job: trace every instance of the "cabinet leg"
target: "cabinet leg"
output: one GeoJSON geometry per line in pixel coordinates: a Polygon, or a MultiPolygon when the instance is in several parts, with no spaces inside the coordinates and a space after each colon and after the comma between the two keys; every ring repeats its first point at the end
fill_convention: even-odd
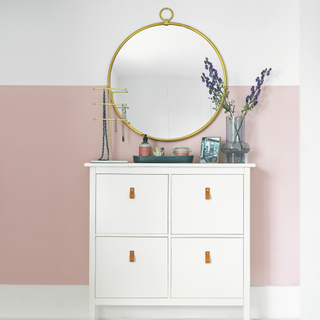
{"type": "Polygon", "coordinates": [[[250,320],[250,303],[246,302],[245,303],[243,309],[243,320],[250,320]]]}
{"type": "Polygon", "coordinates": [[[96,316],[95,312],[96,310],[96,308],[94,304],[90,303],[89,306],[89,320],[95,320],[96,316]]]}

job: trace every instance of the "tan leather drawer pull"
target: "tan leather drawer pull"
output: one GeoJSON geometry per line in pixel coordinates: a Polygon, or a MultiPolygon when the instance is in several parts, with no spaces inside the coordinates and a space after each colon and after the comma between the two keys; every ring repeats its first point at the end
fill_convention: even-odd
{"type": "Polygon", "coordinates": [[[210,188],[205,188],[205,199],[210,199],[210,188]]]}
{"type": "Polygon", "coordinates": [[[134,262],[134,251],[130,251],[130,259],[129,260],[130,262],[134,262]]]}
{"type": "Polygon", "coordinates": [[[130,199],[134,199],[135,197],[135,190],[132,186],[130,189],[130,199]]]}
{"type": "Polygon", "coordinates": [[[205,254],[205,263],[210,263],[210,251],[206,251],[205,254]]]}

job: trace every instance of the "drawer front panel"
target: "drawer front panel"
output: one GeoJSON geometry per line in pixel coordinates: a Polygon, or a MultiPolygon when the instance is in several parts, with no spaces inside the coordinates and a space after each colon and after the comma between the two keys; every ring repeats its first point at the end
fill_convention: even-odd
{"type": "Polygon", "coordinates": [[[167,233],[168,190],[168,175],[117,175],[97,174],[96,197],[96,233],[111,233],[115,234],[119,233],[140,234],[156,234],[167,233]]]}
{"type": "Polygon", "coordinates": [[[172,240],[172,289],[171,294],[172,298],[243,298],[243,239],[237,238],[196,238],[192,239],[182,238],[176,238],[172,240]]]}
{"type": "Polygon", "coordinates": [[[172,175],[172,234],[243,234],[243,175],[172,175]]]}
{"type": "Polygon", "coordinates": [[[101,237],[96,237],[96,298],[163,298],[168,296],[168,282],[167,247],[168,243],[166,238],[143,238],[101,237]]]}

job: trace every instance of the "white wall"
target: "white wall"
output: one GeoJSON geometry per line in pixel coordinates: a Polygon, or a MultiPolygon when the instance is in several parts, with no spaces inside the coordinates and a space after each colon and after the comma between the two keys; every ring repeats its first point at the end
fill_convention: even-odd
{"type": "Polygon", "coordinates": [[[320,110],[318,101],[319,82],[317,78],[320,67],[319,55],[320,49],[320,42],[319,38],[320,30],[320,22],[319,18],[320,4],[318,0],[302,0],[300,4],[301,32],[301,61],[300,66],[301,70],[300,101],[301,105],[300,118],[300,141],[301,145],[300,158],[301,163],[300,172],[301,211],[300,216],[301,248],[301,320],[316,320],[320,319],[320,310],[319,306],[320,298],[320,234],[319,230],[320,222],[320,205],[319,201],[320,181],[320,175],[319,162],[320,154],[319,143],[320,127],[318,121],[320,117],[320,110]]]}
{"type": "Polygon", "coordinates": [[[217,47],[225,60],[230,85],[252,85],[259,71],[271,66],[274,70],[267,85],[299,85],[299,0],[265,0],[261,1],[251,0],[226,0],[222,1],[204,0],[116,0],[57,0],[53,1],[43,0],[0,0],[0,20],[1,36],[0,84],[7,85],[93,85],[106,83],[108,67],[114,52],[123,40],[134,31],[151,23],[160,22],[159,13],[162,8],[169,6],[175,13],[172,21],[190,25],[208,36],[217,47]]]}

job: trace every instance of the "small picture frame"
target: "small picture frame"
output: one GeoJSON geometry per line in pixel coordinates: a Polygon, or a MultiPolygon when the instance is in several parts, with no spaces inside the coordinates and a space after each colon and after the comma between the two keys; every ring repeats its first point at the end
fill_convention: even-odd
{"type": "Polygon", "coordinates": [[[201,144],[200,159],[200,163],[218,163],[219,161],[219,154],[220,150],[221,138],[219,137],[203,137],[202,140],[201,144]]]}

